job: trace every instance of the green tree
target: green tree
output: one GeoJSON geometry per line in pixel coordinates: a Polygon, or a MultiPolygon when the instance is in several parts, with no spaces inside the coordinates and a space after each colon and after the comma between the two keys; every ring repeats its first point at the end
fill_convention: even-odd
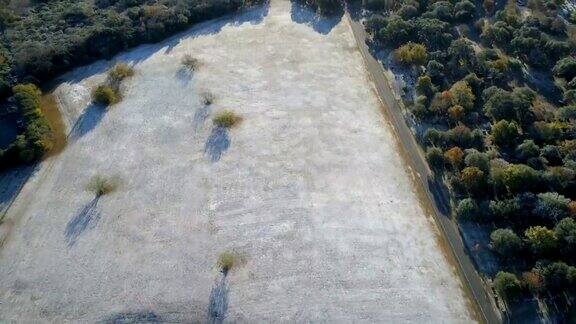
{"type": "Polygon", "coordinates": [[[567,290],[574,287],[576,283],[575,281],[576,277],[576,268],[570,266],[563,262],[555,262],[543,266],[539,266],[539,270],[543,277],[545,282],[546,288],[552,291],[558,291],[567,290]]]}
{"type": "Polygon", "coordinates": [[[511,273],[499,271],[496,275],[494,281],[494,288],[499,296],[504,300],[508,302],[512,302],[517,300],[521,295],[522,291],[521,284],[516,275],[511,273]]]}
{"type": "Polygon", "coordinates": [[[514,146],[517,142],[520,136],[520,128],[516,122],[509,122],[505,120],[501,120],[492,126],[491,132],[491,136],[494,143],[500,147],[505,148],[509,148],[514,146]]]}
{"type": "Polygon", "coordinates": [[[435,171],[439,171],[443,170],[445,163],[445,161],[443,153],[441,149],[436,147],[432,147],[427,149],[426,155],[426,159],[430,167],[435,171]]]}
{"type": "Polygon", "coordinates": [[[476,167],[467,167],[462,170],[461,175],[461,180],[464,185],[468,191],[473,194],[481,194],[485,190],[487,182],[486,181],[486,176],[483,171],[476,167]]]}
{"type": "Polygon", "coordinates": [[[398,48],[395,52],[397,59],[402,63],[406,65],[422,65],[426,64],[427,58],[428,56],[426,48],[424,45],[410,42],[403,45],[398,48]]]}
{"type": "Polygon", "coordinates": [[[514,257],[517,253],[521,251],[523,242],[519,236],[510,229],[497,229],[492,232],[490,236],[491,240],[491,244],[494,250],[498,253],[503,256],[510,257],[514,257]]]}
{"type": "Polygon", "coordinates": [[[570,199],[566,198],[558,193],[552,192],[546,193],[541,193],[537,195],[538,198],[534,212],[534,214],[544,218],[550,219],[556,221],[569,216],[568,204],[570,203],[570,199]]]}
{"type": "Polygon", "coordinates": [[[558,77],[563,78],[568,81],[571,81],[576,75],[576,58],[572,57],[565,57],[557,62],[553,69],[553,73],[558,77]]]}
{"type": "Polygon", "coordinates": [[[533,140],[525,140],[523,143],[518,146],[516,150],[518,155],[521,159],[526,160],[530,158],[539,156],[540,154],[540,150],[539,146],[535,144],[533,140]]]}
{"type": "Polygon", "coordinates": [[[471,198],[467,198],[460,201],[456,209],[456,214],[458,218],[466,220],[472,220],[480,218],[480,210],[475,200],[471,198]]]}
{"type": "Polygon", "coordinates": [[[490,159],[486,153],[479,152],[475,149],[466,150],[465,164],[469,167],[476,167],[483,171],[484,173],[488,173],[490,168],[490,159]]]}
{"type": "Polygon", "coordinates": [[[451,87],[450,91],[452,99],[454,105],[459,105],[463,107],[467,111],[471,111],[474,107],[475,97],[469,85],[464,81],[458,81],[451,87]]]}
{"type": "Polygon", "coordinates": [[[519,203],[516,198],[511,199],[507,199],[495,201],[494,200],[490,202],[489,207],[491,213],[495,218],[500,220],[505,219],[512,220],[517,215],[521,214],[521,208],[519,203]]]}
{"type": "Polygon", "coordinates": [[[503,169],[503,180],[504,184],[509,191],[513,193],[518,192],[524,191],[528,191],[534,188],[538,185],[540,177],[537,171],[528,166],[521,164],[511,164],[503,169]]]}
{"type": "Polygon", "coordinates": [[[557,224],[554,230],[559,242],[559,245],[564,255],[569,257],[571,259],[576,259],[576,222],[571,218],[564,218],[557,224]]]}
{"type": "Polygon", "coordinates": [[[534,226],[527,229],[525,233],[526,240],[529,245],[534,253],[538,255],[548,255],[552,253],[557,249],[558,245],[558,240],[554,231],[545,227],[541,226],[534,226]]]}

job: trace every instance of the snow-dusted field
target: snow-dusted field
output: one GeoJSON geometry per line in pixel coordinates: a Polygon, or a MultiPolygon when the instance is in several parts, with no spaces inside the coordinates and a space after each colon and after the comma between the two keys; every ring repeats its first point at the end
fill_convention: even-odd
{"type": "Polygon", "coordinates": [[[138,73],[124,84],[124,100],[106,112],[88,104],[90,89],[103,80],[108,61],[74,71],[56,91],[72,136],[65,152],[44,162],[25,187],[6,216],[12,230],[0,252],[0,321],[34,322],[156,321],[187,322],[224,321],[258,323],[283,322],[470,322],[472,318],[459,280],[437,242],[435,226],[420,206],[388,125],[383,119],[346,20],[308,23],[309,13],[292,8],[288,1],[273,0],[270,8],[254,10],[235,17],[204,24],[161,44],[140,47],[115,59],[133,64],[138,73]],[[121,183],[116,191],[97,200],[85,187],[94,174],[117,177],[121,183]],[[210,118],[216,111],[227,108],[236,111],[244,120],[230,131],[214,129],[210,118]],[[219,253],[232,250],[240,256],[240,262],[224,277],[216,266],[219,253]],[[193,75],[181,69],[180,60],[188,52],[203,63],[193,75]],[[200,96],[204,92],[214,93],[217,102],[204,108],[200,96]]]}

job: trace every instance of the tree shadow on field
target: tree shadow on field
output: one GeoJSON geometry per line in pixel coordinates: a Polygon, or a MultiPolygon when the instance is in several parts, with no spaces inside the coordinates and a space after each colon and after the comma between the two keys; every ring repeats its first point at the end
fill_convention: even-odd
{"type": "Polygon", "coordinates": [[[83,113],[73,126],[69,136],[70,140],[76,140],[82,137],[90,132],[96,128],[103,118],[106,112],[106,108],[100,105],[90,104],[84,111],[83,113]]]}
{"type": "Polygon", "coordinates": [[[146,323],[161,323],[163,322],[159,316],[153,312],[149,311],[145,311],[141,312],[125,312],[116,314],[99,323],[111,324],[146,323]]]}
{"type": "Polygon", "coordinates": [[[291,19],[295,22],[301,24],[306,24],[311,26],[318,33],[326,35],[330,33],[331,31],[341,20],[344,12],[339,12],[329,16],[323,16],[318,14],[313,10],[309,7],[300,1],[296,0],[292,0],[291,15],[291,19]]]}
{"type": "Polygon", "coordinates": [[[210,158],[213,163],[219,161],[224,152],[228,150],[230,146],[231,141],[229,135],[229,133],[227,129],[223,127],[214,127],[205,145],[205,152],[210,158]]]}
{"type": "Polygon", "coordinates": [[[203,105],[195,111],[193,118],[193,124],[195,129],[198,130],[204,123],[208,118],[212,109],[211,110],[211,105],[203,105]]]}
{"type": "Polygon", "coordinates": [[[73,217],[68,223],[65,230],[65,236],[69,247],[73,246],[76,242],[80,236],[89,226],[94,227],[100,218],[100,211],[98,211],[97,205],[100,197],[96,197],[80,210],[78,214],[73,217]]]}
{"type": "Polygon", "coordinates": [[[22,166],[0,171],[0,221],[1,221],[5,213],[26,183],[38,168],[37,164],[33,165],[28,165],[22,166]]]}
{"type": "Polygon", "coordinates": [[[190,70],[191,69],[185,67],[181,67],[176,73],[176,77],[183,87],[187,86],[192,80],[193,76],[194,76],[194,72],[190,70]]]}
{"type": "Polygon", "coordinates": [[[208,322],[212,324],[223,323],[228,309],[228,300],[229,290],[228,286],[226,282],[226,273],[222,273],[220,277],[219,281],[217,281],[210,294],[210,297],[208,309],[208,322]]]}

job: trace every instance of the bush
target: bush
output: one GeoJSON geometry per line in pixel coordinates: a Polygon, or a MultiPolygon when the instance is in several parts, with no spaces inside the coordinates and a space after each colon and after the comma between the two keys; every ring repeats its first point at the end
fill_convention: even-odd
{"type": "Polygon", "coordinates": [[[501,271],[497,273],[493,282],[494,288],[499,296],[504,300],[508,302],[512,302],[517,300],[521,295],[522,291],[521,284],[516,275],[511,273],[501,271]]]}
{"type": "Polygon", "coordinates": [[[198,67],[199,69],[200,64],[199,60],[195,58],[191,55],[190,54],[186,54],[182,59],[181,64],[185,67],[189,69],[191,71],[197,71],[198,67]]]}
{"type": "Polygon", "coordinates": [[[516,253],[522,249],[522,241],[520,237],[510,229],[497,229],[492,232],[490,236],[491,240],[491,244],[493,248],[496,252],[502,256],[514,257],[516,253]]]}
{"type": "Polygon", "coordinates": [[[213,104],[216,99],[216,98],[212,93],[208,92],[204,92],[201,96],[203,105],[208,106],[213,104]]]}
{"type": "Polygon", "coordinates": [[[94,103],[100,104],[106,106],[112,105],[120,101],[119,94],[111,86],[105,85],[100,85],[92,92],[92,99],[94,103]]]}
{"type": "Polygon", "coordinates": [[[128,65],[124,63],[119,63],[109,70],[108,75],[109,80],[113,83],[118,83],[122,81],[127,78],[132,77],[135,73],[133,68],[128,65]]]}
{"type": "Polygon", "coordinates": [[[237,256],[235,253],[226,251],[227,252],[222,252],[219,256],[217,264],[223,273],[228,273],[234,266],[237,262],[237,256]]]}
{"type": "Polygon", "coordinates": [[[226,128],[230,128],[234,126],[241,121],[241,118],[238,116],[232,111],[228,110],[224,110],[224,111],[218,113],[214,116],[213,121],[213,122],[216,126],[226,128]]]}
{"type": "Polygon", "coordinates": [[[95,175],[90,181],[87,187],[89,191],[93,192],[96,198],[109,194],[117,189],[118,183],[115,178],[106,178],[99,175],[95,175]]]}

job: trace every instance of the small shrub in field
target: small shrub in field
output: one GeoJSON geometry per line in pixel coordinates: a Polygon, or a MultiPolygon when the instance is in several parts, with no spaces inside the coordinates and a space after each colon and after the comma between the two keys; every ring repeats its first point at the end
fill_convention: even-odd
{"type": "Polygon", "coordinates": [[[202,94],[202,103],[206,106],[208,106],[214,103],[215,99],[215,97],[212,93],[206,92],[202,94]]]}
{"type": "Polygon", "coordinates": [[[199,68],[200,64],[199,60],[193,57],[189,54],[186,54],[182,59],[181,63],[187,68],[192,71],[196,71],[199,68]]]}
{"type": "Polygon", "coordinates": [[[104,195],[108,194],[114,191],[117,187],[117,181],[114,179],[108,179],[102,176],[97,175],[92,178],[88,185],[88,189],[94,193],[96,197],[100,197],[104,195]]]}
{"type": "Polygon", "coordinates": [[[110,81],[115,82],[119,82],[125,79],[134,75],[134,69],[128,65],[124,63],[117,63],[113,68],[109,70],[108,75],[110,81]]]}
{"type": "Polygon", "coordinates": [[[238,262],[237,257],[234,253],[230,252],[224,252],[219,255],[218,262],[218,266],[221,270],[222,272],[226,273],[238,262]]]}
{"type": "Polygon", "coordinates": [[[228,110],[224,110],[224,111],[218,113],[214,116],[213,121],[214,124],[219,127],[230,128],[237,124],[241,119],[240,117],[236,115],[233,111],[228,110]]]}
{"type": "Polygon", "coordinates": [[[107,106],[112,105],[118,102],[120,98],[118,93],[111,87],[107,85],[100,85],[92,92],[92,99],[95,103],[107,106]]]}

